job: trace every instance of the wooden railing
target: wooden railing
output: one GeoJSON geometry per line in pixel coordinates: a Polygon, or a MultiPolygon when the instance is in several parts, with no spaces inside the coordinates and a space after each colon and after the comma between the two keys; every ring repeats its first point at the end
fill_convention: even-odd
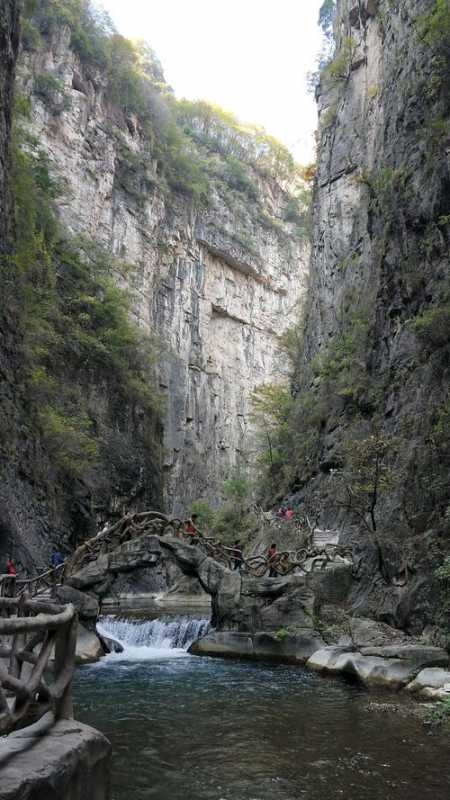
{"type": "Polygon", "coordinates": [[[50,568],[39,575],[31,578],[16,578],[16,591],[17,597],[24,593],[35,596],[48,591],[53,591],[57,585],[63,583],[65,568],[65,562],[55,567],[50,568]]]}
{"type": "Polygon", "coordinates": [[[15,584],[12,576],[5,576],[0,584],[0,699],[0,734],[5,734],[36,721],[50,710],[56,719],[73,717],[72,706],[71,685],[74,667],[77,630],[77,615],[73,605],[63,605],[31,598],[25,593],[17,597],[5,596],[15,584]]]}

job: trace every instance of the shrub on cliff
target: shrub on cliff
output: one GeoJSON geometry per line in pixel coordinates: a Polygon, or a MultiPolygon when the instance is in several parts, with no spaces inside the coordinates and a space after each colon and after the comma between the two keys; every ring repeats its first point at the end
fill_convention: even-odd
{"type": "Polygon", "coordinates": [[[414,331],[428,351],[432,352],[437,348],[442,348],[450,345],[450,303],[446,303],[441,305],[427,309],[419,316],[414,320],[413,325],[414,331]]]}

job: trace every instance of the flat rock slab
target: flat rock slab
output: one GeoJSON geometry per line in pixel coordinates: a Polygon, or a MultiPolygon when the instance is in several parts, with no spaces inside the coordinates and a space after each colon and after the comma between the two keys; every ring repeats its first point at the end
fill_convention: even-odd
{"type": "Polygon", "coordinates": [[[72,800],[109,800],[109,786],[111,745],[101,733],[90,727],[72,720],[62,720],[54,723],[50,715],[46,715],[40,722],[2,739],[0,746],[0,767],[1,771],[0,794],[1,800],[72,800]]]}
{"type": "Polygon", "coordinates": [[[200,639],[192,645],[189,652],[196,655],[205,655],[238,658],[267,659],[295,663],[305,663],[313,653],[324,646],[324,642],[319,635],[308,629],[292,633],[282,630],[278,633],[271,631],[260,631],[253,633],[229,631],[213,632],[200,639]]]}

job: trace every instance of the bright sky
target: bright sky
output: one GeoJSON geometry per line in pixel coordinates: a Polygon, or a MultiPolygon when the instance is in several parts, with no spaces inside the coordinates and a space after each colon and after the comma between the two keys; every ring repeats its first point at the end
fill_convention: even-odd
{"type": "Polygon", "coordinates": [[[166,78],[178,97],[207,100],[235,113],[242,121],[264,125],[267,131],[287,145],[301,164],[313,160],[313,133],[316,126],[315,101],[306,91],[306,73],[313,69],[320,46],[321,33],[317,25],[318,12],[323,0],[101,0],[101,4],[110,14],[119,32],[129,38],[145,39],[154,50],[162,63],[166,78]]]}

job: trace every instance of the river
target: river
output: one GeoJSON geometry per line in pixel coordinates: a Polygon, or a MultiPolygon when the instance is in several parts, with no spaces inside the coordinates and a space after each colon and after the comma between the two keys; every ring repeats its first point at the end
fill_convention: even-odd
{"type": "Polygon", "coordinates": [[[147,621],[104,619],[103,629],[117,637],[124,645],[124,653],[110,655],[97,664],[78,669],[75,681],[75,717],[102,730],[114,744],[112,800],[293,800],[450,800],[450,770],[448,740],[442,735],[428,735],[421,720],[408,713],[412,701],[392,693],[385,695],[371,693],[340,680],[328,680],[295,666],[193,657],[185,652],[190,642],[206,629],[207,621],[184,618],[147,621]]]}

